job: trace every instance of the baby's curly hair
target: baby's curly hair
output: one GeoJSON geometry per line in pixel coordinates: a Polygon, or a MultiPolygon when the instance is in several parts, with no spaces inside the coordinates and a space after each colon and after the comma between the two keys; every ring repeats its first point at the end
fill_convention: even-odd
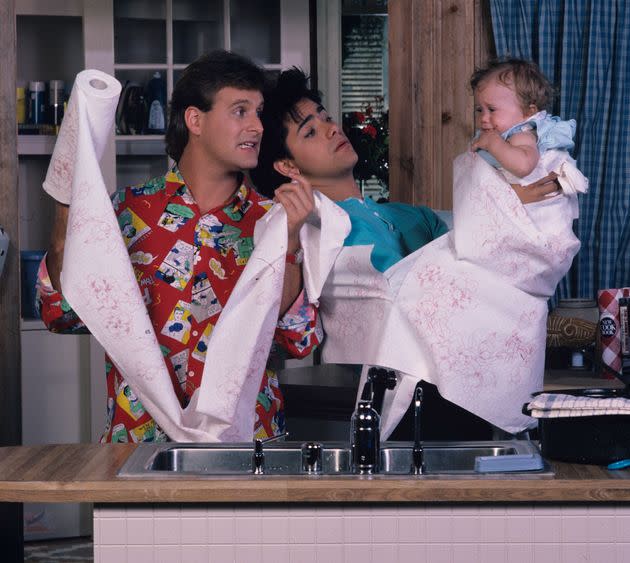
{"type": "Polygon", "coordinates": [[[528,109],[530,105],[534,105],[540,110],[550,110],[555,94],[553,86],[541,71],[536,63],[521,59],[510,58],[506,59],[493,59],[483,68],[476,69],[470,80],[470,86],[474,92],[484,82],[490,78],[495,78],[500,83],[514,90],[521,103],[524,110],[528,109]]]}

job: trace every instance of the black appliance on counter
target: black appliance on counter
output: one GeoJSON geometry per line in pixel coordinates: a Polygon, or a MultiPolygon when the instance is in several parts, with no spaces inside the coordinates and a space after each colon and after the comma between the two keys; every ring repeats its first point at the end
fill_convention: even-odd
{"type": "Polygon", "coordinates": [[[147,104],[143,87],[135,82],[127,81],[122,90],[116,112],[116,126],[118,134],[127,135],[139,135],[145,132],[147,117],[147,104]]]}
{"type": "MultiPolygon", "coordinates": [[[[538,429],[542,455],[546,458],[565,462],[604,465],[617,461],[630,458],[630,415],[606,414],[590,416],[571,416],[552,418],[538,418],[538,429]]],[[[624,383],[624,388],[610,389],[594,388],[548,391],[544,393],[556,393],[579,397],[602,398],[630,398],[630,374],[617,373],[604,366],[608,370],[624,383]]],[[[523,406],[523,412],[529,415],[529,403],[523,406]]]]}

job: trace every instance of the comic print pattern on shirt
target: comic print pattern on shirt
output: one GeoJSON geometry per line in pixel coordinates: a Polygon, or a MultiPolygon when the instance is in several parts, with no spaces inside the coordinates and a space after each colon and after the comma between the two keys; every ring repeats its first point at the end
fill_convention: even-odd
{"type": "MultiPolygon", "coordinates": [[[[272,203],[244,185],[239,188],[228,203],[203,215],[178,171],[175,167],[172,171],[143,185],[126,188],[115,193],[112,201],[142,295],[152,321],[177,398],[184,408],[200,384],[209,340],[213,329],[253,249],[254,224],[271,208],[272,203]]],[[[169,439],[156,424],[111,361],[106,359],[107,394],[107,425],[101,441],[121,442],[160,441],[169,439]]],[[[275,338],[292,356],[305,357],[323,339],[315,308],[306,304],[302,294],[279,323],[275,338]]],[[[85,332],[85,327],[62,296],[51,287],[44,259],[39,271],[38,296],[42,318],[51,331],[68,333],[85,332]]],[[[284,431],[283,398],[274,372],[265,369],[256,406],[254,436],[264,438],[284,431]]]]}

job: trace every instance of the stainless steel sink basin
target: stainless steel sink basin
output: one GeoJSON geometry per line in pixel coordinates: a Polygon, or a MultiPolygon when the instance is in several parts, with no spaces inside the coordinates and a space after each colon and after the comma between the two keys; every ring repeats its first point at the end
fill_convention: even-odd
{"type": "MultiPolygon", "coordinates": [[[[253,474],[252,466],[253,446],[249,444],[140,444],[117,474],[121,477],[164,478],[188,476],[244,476],[253,474]]],[[[480,456],[505,456],[523,454],[539,454],[538,447],[533,442],[524,440],[508,441],[472,442],[425,442],[424,448],[425,476],[452,475],[473,476],[482,477],[475,470],[475,459],[480,456]]],[[[285,475],[303,475],[301,443],[296,442],[267,444],[264,449],[264,474],[272,476],[285,475]]],[[[408,442],[384,442],[381,449],[381,474],[399,476],[412,474],[412,444],[408,442]]],[[[323,443],[322,452],[322,475],[351,475],[351,453],[348,443],[323,443]]],[[[544,470],[524,472],[518,474],[545,477],[553,476],[547,465],[544,470]]]]}
{"type": "MultiPolygon", "coordinates": [[[[156,453],[146,466],[149,471],[202,474],[229,475],[247,474],[252,473],[252,463],[253,447],[248,444],[218,444],[214,445],[172,445],[156,453]]],[[[266,474],[283,475],[301,474],[301,443],[286,443],[273,446],[269,445],[264,450],[264,470],[266,474]]],[[[329,474],[348,473],[350,465],[350,449],[341,445],[338,447],[324,447],[322,454],[322,473],[329,474]]]]}
{"type": "MultiPolygon", "coordinates": [[[[448,444],[428,443],[424,448],[424,459],[426,473],[453,474],[475,474],[475,458],[482,456],[502,456],[535,453],[539,453],[537,448],[532,442],[524,441],[509,442],[459,443],[448,444]]],[[[402,447],[397,444],[387,445],[381,448],[381,472],[388,474],[409,474],[412,464],[412,449],[410,444],[403,443],[402,447]]]]}

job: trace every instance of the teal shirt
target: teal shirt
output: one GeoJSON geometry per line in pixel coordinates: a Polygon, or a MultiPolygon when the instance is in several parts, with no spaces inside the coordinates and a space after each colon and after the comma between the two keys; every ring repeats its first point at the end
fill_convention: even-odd
{"type": "Polygon", "coordinates": [[[349,214],[351,225],[351,231],[344,241],[344,246],[374,245],[371,255],[371,262],[376,270],[383,272],[412,252],[444,234],[448,231],[444,222],[430,209],[424,206],[417,207],[401,203],[386,203],[378,204],[369,198],[362,200],[355,198],[351,198],[336,203],[349,214]]]}

